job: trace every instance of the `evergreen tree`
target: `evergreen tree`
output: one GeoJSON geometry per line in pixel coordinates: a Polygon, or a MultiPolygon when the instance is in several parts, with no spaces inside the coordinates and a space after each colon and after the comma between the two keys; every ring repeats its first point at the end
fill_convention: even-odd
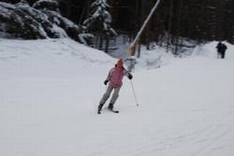
{"type": "Polygon", "coordinates": [[[99,44],[98,48],[101,49],[103,49],[103,40],[105,37],[106,42],[105,47],[105,51],[108,52],[108,46],[111,35],[116,35],[116,34],[115,30],[111,27],[112,18],[110,13],[106,10],[110,7],[109,6],[106,1],[107,0],[97,0],[93,2],[90,7],[91,8],[91,12],[90,15],[83,23],[87,31],[95,34],[96,38],[95,45],[99,44]]]}
{"type": "Polygon", "coordinates": [[[78,36],[81,31],[81,28],[73,23],[73,22],[61,16],[58,7],[58,3],[53,0],[40,0],[34,3],[32,8],[26,0],[21,0],[19,3],[13,4],[2,2],[0,2],[0,36],[5,37],[12,38],[35,39],[53,38],[66,37],[68,36],[75,40],[79,40],[78,36]]]}

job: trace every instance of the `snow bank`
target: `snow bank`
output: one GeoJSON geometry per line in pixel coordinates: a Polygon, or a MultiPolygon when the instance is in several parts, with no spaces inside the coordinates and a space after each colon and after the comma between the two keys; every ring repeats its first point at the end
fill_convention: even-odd
{"type": "MultiPolygon", "coordinates": [[[[211,42],[207,44],[197,46],[194,50],[193,55],[196,56],[202,56],[212,58],[217,58],[217,51],[216,47],[218,43],[217,41],[212,41],[214,42],[211,42]]],[[[225,59],[234,59],[234,46],[227,42],[222,42],[227,45],[226,56],[225,54],[225,59]]]]}
{"type": "Polygon", "coordinates": [[[70,74],[80,72],[84,72],[89,69],[94,69],[98,71],[98,67],[107,66],[114,63],[117,59],[113,59],[103,52],[90,48],[69,39],[64,38],[62,39],[35,40],[30,41],[18,40],[12,40],[0,39],[1,50],[0,57],[0,62],[1,66],[11,66],[15,68],[14,72],[10,71],[4,71],[4,75],[7,73],[11,75],[15,73],[19,75],[29,74],[28,71],[32,72],[36,72],[40,75],[47,71],[51,75],[56,74],[57,71],[52,70],[55,68],[62,71],[70,73],[70,74]],[[22,70],[18,71],[16,66],[22,66],[22,70]],[[69,70],[65,69],[69,66],[69,70]]]}

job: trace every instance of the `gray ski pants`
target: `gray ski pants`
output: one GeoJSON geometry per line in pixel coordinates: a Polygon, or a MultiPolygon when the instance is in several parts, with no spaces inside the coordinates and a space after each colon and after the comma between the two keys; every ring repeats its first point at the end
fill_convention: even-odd
{"type": "Polygon", "coordinates": [[[102,107],[108,99],[109,98],[112,91],[114,88],[114,92],[110,101],[110,104],[114,105],[114,104],[119,96],[119,92],[121,87],[119,87],[115,88],[110,85],[108,85],[108,87],[99,104],[99,106],[101,106],[102,107]]]}

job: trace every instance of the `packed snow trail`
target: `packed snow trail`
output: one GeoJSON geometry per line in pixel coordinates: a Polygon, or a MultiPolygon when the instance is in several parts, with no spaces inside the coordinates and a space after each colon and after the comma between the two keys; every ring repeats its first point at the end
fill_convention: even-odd
{"type": "Polygon", "coordinates": [[[9,40],[0,40],[1,47],[0,56],[0,87],[0,156],[75,156],[79,155],[86,156],[120,156],[207,156],[234,155],[234,99],[233,95],[234,89],[234,65],[230,45],[228,50],[229,54],[225,60],[216,59],[213,54],[205,55],[204,53],[212,52],[214,46],[206,45],[197,52],[204,54],[184,59],[171,59],[160,68],[149,70],[143,70],[144,68],[133,73],[133,80],[135,89],[140,106],[136,106],[130,82],[126,77],[120,92],[120,96],[115,106],[122,113],[116,114],[107,111],[99,116],[96,112],[99,101],[106,89],[103,83],[107,75],[109,68],[117,61],[98,51],[86,47],[69,40],[58,40],[19,41],[9,40]]]}

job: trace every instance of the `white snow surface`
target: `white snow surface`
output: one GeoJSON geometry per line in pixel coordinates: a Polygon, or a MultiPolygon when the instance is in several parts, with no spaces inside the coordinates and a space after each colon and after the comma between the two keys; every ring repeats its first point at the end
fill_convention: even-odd
{"type": "Polygon", "coordinates": [[[7,156],[234,156],[234,150],[234,46],[227,43],[228,48],[226,58],[222,60],[216,58],[215,41],[205,45],[199,46],[194,50],[193,55],[185,58],[174,58],[160,48],[150,51],[142,51],[142,58],[138,59],[132,82],[139,104],[137,108],[130,81],[126,77],[114,109],[120,110],[119,114],[112,113],[104,108],[101,115],[97,115],[97,106],[106,88],[103,83],[110,68],[114,66],[117,60],[110,57],[103,52],[86,47],[69,39],[43,40],[29,41],[0,39],[0,156],[7,156]],[[155,66],[154,60],[158,60],[155,66]]]}

